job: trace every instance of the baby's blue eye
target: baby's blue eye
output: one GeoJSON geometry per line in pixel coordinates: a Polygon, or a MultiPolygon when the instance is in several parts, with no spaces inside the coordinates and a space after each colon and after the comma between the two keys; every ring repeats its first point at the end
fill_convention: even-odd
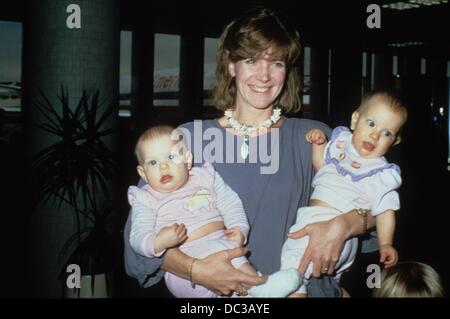
{"type": "Polygon", "coordinates": [[[375,125],[374,121],[373,121],[369,119],[368,118],[367,123],[370,127],[374,127],[375,125]]]}
{"type": "Polygon", "coordinates": [[[149,163],[152,167],[153,166],[157,164],[157,161],[155,160],[150,160],[149,163]]]}
{"type": "Polygon", "coordinates": [[[172,154],[171,153],[168,157],[169,160],[173,160],[175,157],[176,156],[172,154]]]}
{"type": "Polygon", "coordinates": [[[393,134],[389,131],[384,131],[383,135],[384,133],[384,136],[389,137],[391,137],[393,134]]]}

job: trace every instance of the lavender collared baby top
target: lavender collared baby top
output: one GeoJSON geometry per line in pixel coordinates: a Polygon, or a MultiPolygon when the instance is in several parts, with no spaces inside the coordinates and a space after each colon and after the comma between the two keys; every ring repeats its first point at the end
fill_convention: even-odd
{"type": "Polygon", "coordinates": [[[320,169],[314,177],[313,182],[314,191],[311,198],[321,200],[341,211],[346,212],[356,208],[363,208],[370,209],[373,215],[375,216],[388,210],[398,210],[400,206],[399,196],[396,190],[401,184],[400,170],[397,165],[388,163],[384,157],[374,158],[362,158],[357,152],[351,142],[352,138],[352,134],[348,128],[344,127],[338,127],[333,130],[332,136],[326,147],[324,157],[325,164],[320,169]]]}

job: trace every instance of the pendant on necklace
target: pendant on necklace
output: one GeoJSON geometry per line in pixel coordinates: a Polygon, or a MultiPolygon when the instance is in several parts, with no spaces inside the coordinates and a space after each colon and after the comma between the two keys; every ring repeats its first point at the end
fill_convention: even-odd
{"type": "Polygon", "coordinates": [[[249,153],[249,147],[247,143],[248,143],[249,137],[248,135],[245,135],[243,139],[243,142],[241,146],[241,155],[242,159],[246,159],[249,153]]]}

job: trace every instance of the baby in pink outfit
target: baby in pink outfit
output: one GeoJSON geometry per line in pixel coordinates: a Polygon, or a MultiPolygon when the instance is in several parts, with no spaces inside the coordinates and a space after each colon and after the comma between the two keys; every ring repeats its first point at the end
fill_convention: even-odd
{"type": "MultiPolygon", "coordinates": [[[[131,247],[138,253],[149,258],[157,258],[164,254],[167,249],[176,247],[193,258],[190,275],[192,280],[192,267],[197,258],[204,258],[211,254],[224,250],[243,246],[246,242],[249,230],[249,226],[241,200],[238,196],[222,179],[212,166],[207,163],[201,167],[192,167],[193,157],[186,144],[180,131],[168,126],[157,126],[145,131],[138,140],[135,151],[139,164],[137,168],[138,174],[148,183],[141,188],[130,186],[127,197],[132,207],[132,222],[130,236],[131,247]]],[[[199,297],[214,297],[218,295],[203,287],[166,271],[165,278],[168,289],[178,298],[199,297]]],[[[281,291],[274,296],[284,296],[294,289],[298,272],[282,271],[272,275],[267,280],[283,282],[280,286],[281,291]]],[[[231,260],[234,267],[248,274],[257,275],[256,271],[244,256],[231,260]]],[[[267,297],[271,295],[252,294],[252,287],[249,291],[250,295],[267,297]]]]}

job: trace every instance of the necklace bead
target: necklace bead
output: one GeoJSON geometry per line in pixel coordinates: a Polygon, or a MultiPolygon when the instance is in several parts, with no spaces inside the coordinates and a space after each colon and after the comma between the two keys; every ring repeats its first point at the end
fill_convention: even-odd
{"type": "Polygon", "coordinates": [[[270,118],[262,121],[253,126],[245,124],[243,124],[234,119],[232,115],[232,111],[230,109],[226,110],[224,114],[226,117],[227,121],[230,125],[233,128],[242,132],[247,135],[252,132],[257,130],[258,129],[263,127],[265,128],[269,128],[279,120],[281,116],[281,109],[277,108],[275,109],[274,109],[272,114],[270,118]]]}
{"type": "Polygon", "coordinates": [[[269,128],[279,120],[281,116],[281,108],[275,108],[270,118],[262,121],[253,126],[249,125],[243,124],[234,119],[232,115],[232,110],[229,109],[224,112],[224,114],[230,126],[235,129],[244,133],[243,142],[241,146],[241,158],[246,159],[249,153],[248,140],[249,142],[249,134],[255,131],[260,128],[269,128]]]}

